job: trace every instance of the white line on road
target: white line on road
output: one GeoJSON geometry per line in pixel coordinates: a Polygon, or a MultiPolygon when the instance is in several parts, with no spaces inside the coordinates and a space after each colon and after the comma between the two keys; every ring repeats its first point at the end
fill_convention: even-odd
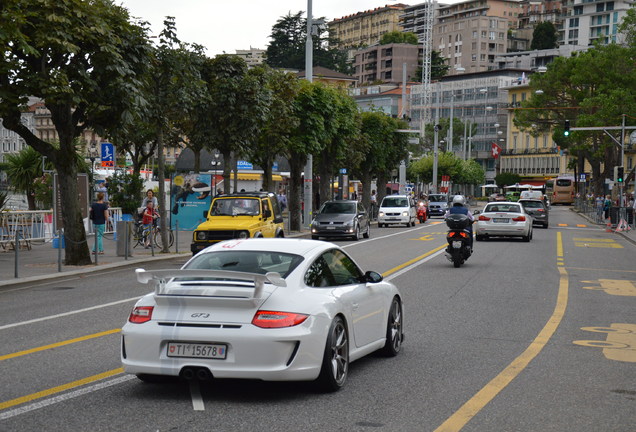
{"type": "Polygon", "coordinates": [[[436,257],[445,252],[445,250],[443,249],[423,259],[404,268],[384,278],[385,281],[390,281],[395,278],[403,274],[432,259],[436,257]]]}
{"type": "Polygon", "coordinates": [[[357,242],[344,245],[343,244],[342,248],[352,247],[351,246],[363,245],[368,242],[372,241],[381,240],[391,237],[420,230],[423,228],[435,227],[433,226],[438,225],[442,222],[438,222],[438,223],[426,225],[427,226],[422,226],[418,225],[416,228],[412,228],[404,230],[394,233],[378,237],[374,237],[366,239],[361,242],[357,242]]]}
{"type": "Polygon", "coordinates": [[[136,377],[132,375],[126,375],[104,381],[94,385],[61,395],[30,404],[8,411],[0,413],[0,420],[11,418],[21,414],[61,402],[90,393],[105,388],[128,381],[136,377]]]}
{"type": "Polygon", "coordinates": [[[198,380],[192,380],[190,383],[190,389],[192,401],[193,409],[196,411],[204,411],[205,409],[204,403],[201,394],[200,390],[200,386],[198,380]]]}
{"type": "Polygon", "coordinates": [[[0,326],[0,330],[3,330],[20,326],[34,323],[58,318],[68,316],[93,310],[108,307],[119,304],[138,300],[142,297],[141,296],[135,297],[117,301],[94,306],[82,309],[67,312],[49,316],[34,319],[0,326]]]}

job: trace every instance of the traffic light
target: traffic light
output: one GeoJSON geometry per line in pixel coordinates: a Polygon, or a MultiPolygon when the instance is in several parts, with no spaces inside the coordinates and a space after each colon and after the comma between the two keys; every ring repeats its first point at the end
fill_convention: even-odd
{"type": "Polygon", "coordinates": [[[569,136],[570,132],[570,120],[565,120],[564,129],[564,136],[569,136]]]}
{"type": "Polygon", "coordinates": [[[624,167],[622,166],[615,166],[614,169],[614,181],[618,183],[623,183],[624,179],[624,167]]]}

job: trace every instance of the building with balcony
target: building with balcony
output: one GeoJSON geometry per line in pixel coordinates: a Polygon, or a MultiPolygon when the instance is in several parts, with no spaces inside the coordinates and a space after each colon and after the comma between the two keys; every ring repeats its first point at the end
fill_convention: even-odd
{"type": "Polygon", "coordinates": [[[507,51],[508,30],[517,28],[519,15],[522,11],[521,2],[514,0],[470,0],[459,3],[439,7],[434,22],[432,48],[441,53],[451,67],[448,74],[457,74],[460,67],[471,73],[496,69],[495,57],[507,51]]]}
{"type": "Polygon", "coordinates": [[[400,22],[400,16],[407,5],[399,3],[398,4],[388,5],[342,17],[329,22],[328,26],[330,37],[338,39],[336,48],[350,50],[370,45],[377,44],[383,34],[394,31],[401,31],[400,22]]]}
{"type": "Polygon", "coordinates": [[[266,50],[250,47],[250,50],[237,50],[235,55],[242,58],[246,61],[248,68],[251,68],[255,66],[261,65],[264,63],[266,50]]]}
{"type": "Polygon", "coordinates": [[[395,118],[401,118],[406,115],[408,117],[411,86],[420,84],[408,82],[407,83],[403,93],[402,85],[392,84],[385,84],[373,86],[366,86],[353,88],[349,89],[349,95],[354,98],[359,108],[362,112],[375,111],[379,110],[388,115],[395,118]]]}
{"type": "Polygon", "coordinates": [[[539,50],[503,53],[495,56],[495,62],[498,69],[528,69],[536,72],[540,68],[545,67],[557,57],[570,57],[580,51],[585,51],[590,47],[586,46],[565,45],[558,48],[539,50]]]}
{"type": "Polygon", "coordinates": [[[403,80],[403,68],[406,64],[406,81],[417,80],[415,73],[418,68],[423,49],[421,45],[403,44],[388,44],[386,45],[376,45],[356,51],[354,57],[354,75],[360,85],[380,82],[389,83],[401,83],[403,80]]]}
{"type": "Polygon", "coordinates": [[[437,14],[437,11],[440,6],[446,6],[446,4],[439,4],[435,2],[433,3],[422,3],[405,7],[403,12],[400,16],[400,24],[403,32],[410,32],[416,34],[420,43],[424,42],[426,14],[427,10],[430,4],[434,8],[433,17],[437,14]]]}
{"type": "Polygon", "coordinates": [[[560,40],[563,45],[593,45],[597,40],[604,44],[623,41],[618,31],[618,26],[634,2],[629,0],[602,1],[578,0],[568,0],[564,7],[563,25],[560,31],[560,40]]]}

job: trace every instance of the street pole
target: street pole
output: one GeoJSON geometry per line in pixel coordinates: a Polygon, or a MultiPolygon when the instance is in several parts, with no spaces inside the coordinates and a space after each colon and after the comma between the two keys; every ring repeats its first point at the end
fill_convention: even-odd
{"type": "MultiPolygon", "coordinates": [[[[304,199],[303,224],[305,227],[309,227],[311,220],[313,201],[313,155],[308,153],[307,160],[304,172],[304,199]]],[[[305,70],[305,79],[309,81],[310,83],[313,82],[313,52],[312,29],[313,25],[312,8],[312,0],[307,0],[307,28],[305,70]]]]}
{"type": "Polygon", "coordinates": [[[433,192],[436,193],[438,192],[438,144],[438,140],[439,126],[438,128],[439,120],[439,116],[440,88],[438,82],[438,92],[436,113],[435,117],[434,130],[434,138],[433,171],[432,176],[433,192]]]}

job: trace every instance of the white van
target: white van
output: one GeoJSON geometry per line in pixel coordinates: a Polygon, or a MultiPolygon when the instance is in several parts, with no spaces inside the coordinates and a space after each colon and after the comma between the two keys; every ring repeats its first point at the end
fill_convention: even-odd
{"type": "Polygon", "coordinates": [[[405,195],[392,195],[384,197],[380,205],[378,215],[378,227],[382,227],[391,224],[404,224],[407,226],[415,226],[416,214],[416,210],[415,203],[412,197],[405,195]]]}
{"type": "Polygon", "coordinates": [[[543,195],[541,191],[527,190],[523,190],[520,195],[520,199],[537,199],[541,200],[543,199],[543,195]]]}

